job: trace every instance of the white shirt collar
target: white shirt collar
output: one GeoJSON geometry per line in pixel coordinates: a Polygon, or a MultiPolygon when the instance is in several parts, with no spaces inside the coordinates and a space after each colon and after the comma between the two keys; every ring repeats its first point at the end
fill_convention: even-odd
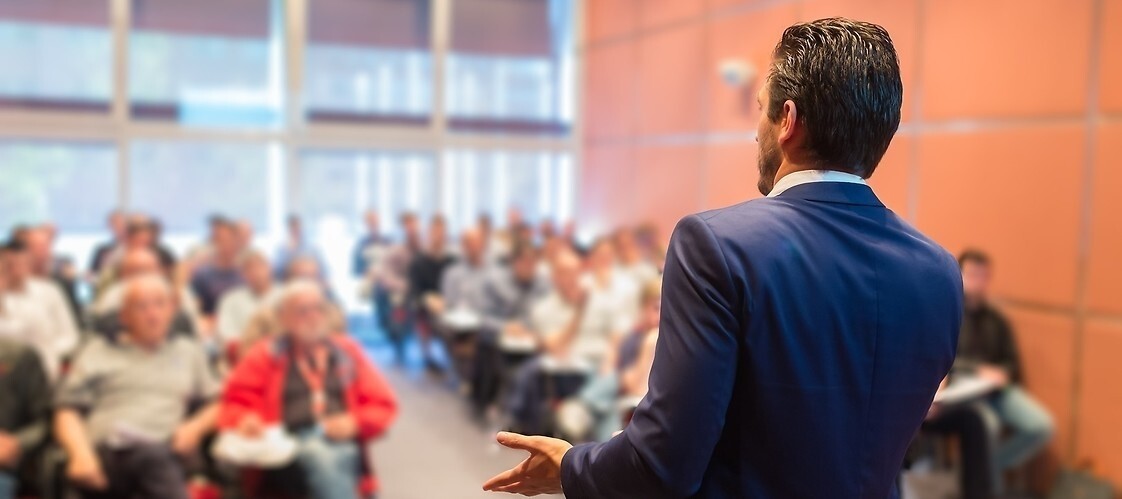
{"type": "Polygon", "coordinates": [[[781,178],[774,186],[772,190],[767,197],[775,197],[790,188],[802,184],[820,182],[837,182],[867,185],[866,181],[859,176],[844,172],[829,170],[803,170],[790,173],[781,178]]]}

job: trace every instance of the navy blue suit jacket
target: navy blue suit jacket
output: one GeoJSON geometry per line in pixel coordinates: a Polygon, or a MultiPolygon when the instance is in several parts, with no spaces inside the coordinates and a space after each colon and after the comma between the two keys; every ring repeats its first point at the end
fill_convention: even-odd
{"type": "Polygon", "coordinates": [[[950,254],[888,210],[866,185],[825,182],[796,185],[774,198],[759,199],[682,219],[674,231],[666,264],[661,325],[648,392],[625,431],[608,442],[573,447],[562,460],[562,485],[567,498],[669,498],[884,499],[897,496],[895,482],[905,453],[955,355],[962,310],[962,284],[956,261],[950,254]]]}

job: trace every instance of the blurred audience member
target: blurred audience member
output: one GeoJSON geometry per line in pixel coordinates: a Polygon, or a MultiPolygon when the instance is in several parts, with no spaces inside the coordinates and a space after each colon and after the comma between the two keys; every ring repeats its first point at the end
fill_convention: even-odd
{"type": "Polygon", "coordinates": [[[356,498],[361,471],[373,469],[365,462],[365,444],[384,433],[396,415],[396,403],[390,387],[364,355],[360,346],[345,337],[333,334],[325,314],[329,305],[317,283],[304,280],[287,284],[278,299],[276,310],[283,334],[254,346],[230,375],[223,395],[220,422],[223,431],[235,431],[248,438],[260,437],[267,427],[281,426],[299,441],[295,465],[312,497],[337,499],[356,498]]]}
{"type": "Polygon", "coordinates": [[[645,283],[658,278],[660,271],[648,256],[644,254],[636,239],[635,231],[626,228],[618,230],[615,234],[614,240],[619,258],[619,270],[634,282],[639,283],[645,283]]]}
{"type": "Polygon", "coordinates": [[[1023,377],[1019,355],[1013,333],[1007,320],[989,301],[989,287],[993,268],[987,254],[974,250],[963,252],[959,259],[964,288],[965,309],[952,378],[965,373],[991,380],[999,389],[981,409],[990,415],[987,419],[998,422],[991,430],[995,440],[1007,432],[1010,436],[995,447],[994,470],[999,473],[1018,467],[1039,453],[1052,438],[1055,428],[1051,415],[1022,387],[1023,377]]]}
{"type": "Polygon", "coordinates": [[[246,219],[241,219],[233,222],[236,240],[236,244],[239,254],[248,252],[252,250],[254,234],[254,229],[252,223],[246,219]]]}
{"type": "Polygon", "coordinates": [[[71,259],[59,256],[54,253],[54,246],[57,235],[57,227],[51,223],[45,223],[39,226],[29,228],[21,233],[21,241],[26,246],[32,267],[32,271],[35,276],[55,283],[63,294],[66,299],[73,321],[77,324],[81,324],[81,306],[77,294],[78,272],[71,259]]]}
{"type": "Polygon", "coordinates": [[[481,294],[481,315],[482,329],[479,335],[471,388],[473,410],[477,418],[482,418],[498,399],[506,370],[512,366],[507,366],[503,354],[502,342],[504,337],[513,343],[523,343],[536,344],[537,339],[530,327],[530,307],[549,292],[549,279],[537,271],[539,257],[538,252],[533,246],[523,245],[513,249],[510,256],[510,263],[492,272],[484,284],[481,294]]]}
{"type": "Polygon", "coordinates": [[[514,428],[520,433],[537,434],[545,433],[547,397],[565,398],[575,394],[581,385],[567,386],[541,382],[544,375],[548,379],[553,372],[592,374],[602,365],[609,350],[614,347],[623,332],[629,329],[634,316],[620,313],[618,299],[602,290],[590,289],[581,275],[582,261],[570,251],[558,256],[553,266],[553,291],[534,304],[531,310],[531,328],[537,335],[544,349],[543,357],[522,367],[515,380],[508,407],[514,428]]]}
{"type": "Polygon", "coordinates": [[[447,233],[446,223],[442,216],[434,216],[430,224],[426,249],[415,255],[409,268],[409,298],[410,308],[416,312],[418,334],[420,338],[425,365],[429,370],[440,371],[440,367],[433,357],[431,337],[433,330],[434,314],[427,306],[439,295],[441,282],[445,271],[454,263],[454,257],[446,249],[447,233]]]}
{"type": "Polygon", "coordinates": [[[3,298],[5,313],[24,325],[24,341],[38,352],[51,379],[56,379],[64,359],[77,345],[80,339],[77,325],[64,295],[54,282],[32,275],[31,260],[26,247],[20,241],[12,240],[0,252],[0,264],[3,268],[4,280],[3,298]]]}
{"type": "Polygon", "coordinates": [[[174,308],[172,287],[158,275],[143,275],[129,279],[125,286],[124,305],[121,311],[125,332],[113,341],[95,337],[82,349],[60,387],[56,402],[55,434],[68,456],[66,476],[88,498],[141,498],[145,499],[186,498],[186,481],[181,459],[194,455],[203,436],[213,428],[217,410],[215,405],[202,406],[217,394],[218,387],[207,364],[206,355],[198,344],[190,339],[168,336],[174,308]]]}
{"type": "Polygon", "coordinates": [[[225,343],[239,340],[241,335],[245,331],[253,317],[268,302],[273,286],[273,280],[270,264],[262,252],[250,251],[240,258],[241,285],[224,294],[217,309],[217,332],[220,339],[225,343]]]}
{"type": "Polygon", "coordinates": [[[483,307],[483,291],[484,285],[493,270],[485,253],[485,241],[481,232],[477,229],[468,229],[461,234],[462,259],[452,264],[444,274],[441,280],[439,295],[432,295],[428,306],[429,310],[438,315],[455,310],[465,310],[478,315],[483,307]]]}
{"type": "Polygon", "coordinates": [[[310,257],[315,260],[322,275],[326,275],[323,259],[315,247],[306,241],[301,218],[294,214],[288,217],[286,222],[287,232],[286,239],[276,252],[274,264],[274,276],[280,278],[284,276],[291,262],[298,257],[310,257]]]}
{"type": "Polygon", "coordinates": [[[404,362],[404,348],[405,340],[411,328],[411,315],[408,310],[409,282],[409,271],[415,258],[422,250],[419,225],[416,215],[412,213],[406,213],[401,216],[400,222],[402,227],[403,241],[391,247],[383,258],[368,276],[372,284],[376,308],[378,311],[379,325],[388,336],[394,348],[396,360],[400,364],[404,362]]]}
{"type": "Polygon", "coordinates": [[[121,210],[113,210],[108,216],[106,221],[110,234],[110,239],[107,241],[98,245],[94,250],[89,267],[89,274],[95,276],[99,274],[112,255],[123,245],[126,237],[127,221],[125,213],[121,210]]]}
{"type": "MultiPolygon", "coordinates": [[[[115,265],[117,278],[90,307],[91,321],[90,328],[108,338],[117,335],[122,329],[120,310],[122,309],[127,281],[136,277],[150,275],[165,279],[170,285],[173,281],[161,266],[157,254],[150,248],[138,247],[126,249],[121,258],[115,265]]],[[[197,304],[190,290],[186,289],[175,290],[173,285],[173,301],[175,308],[169,334],[194,337],[198,330],[197,321],[198,313],[197,304]]]]}
{"type": "MultiPolygon", "coordinates": [[[[287,270],[285,283],[289,283],[305,281],[314,283],[319,286],[322,294],[328,298],[325,314],[329,331],[336,334],[345,334],[347,325],[345,312],[331,299],[331,294],[322,278],[322,271],[316,259],[308,254],[291,259],[287,270]]],[[[264,306],[258,309],[240,335],[241,344],[239,351],[248,352],[251,347],[262,339],[274,337],[283,332],[283,327],[271,302],[275,297],[265,301],[264,306]]]]}
{"type": "Polygon", "coordinates": [[[213,317],[217,310],[218,303],[226,292],[242,284],[242,275],[238,264],[241,248],[236,226],[231,222],[221,218],[212,222],[211,254],[194,271],[190,281],[191,288],[199,301],[200,311],[204,317],[213,317]]]}
{"type": "Polygon", "coordinates": [[[610,350],[598,375],[582,389],[579,395],[562,406],[558,416],[564,434],[576,440],[590,439],[601,441],[611,438],[612,434],[622,427],[621,399],[631,405],[646,394],[648,378],[653,365],[661,308],[661,280],[657,278],[650,281],[643,287],[641,298],[641,310],[637,323],[617,347],[610,350]]]}
{"type": "Polygon", "coordinates": [[[0,302],[0,499],[15,499],[20,481],[35,479],[32,463],[46,441],[50,402],[50,386],[38,354],[31,347],[4,336],[9,318],[0,302]]]}
{"type": "Polygon", "coordinates": [[[379,214],[373,210],[367,210],[364,214],[364,224],[366,232],[358,242],[352,255],[352,273],[356,278],[366,276],[371,270],[377,267],[384,256],[390,245],[390,240],[381,231],[379,214]]]}
{"type": "Polygon", "coordinates": [[[637,280],[633,274],[626,271],[618,265],[616,248],[611,239],[603,238],[593,244],[588,256],[588,274],[584,277],[586,286],[602,295],[606,299],[614,302],[618,314],[623,321],[634,320],[638,312],[640,289],[642,281],[637,280]]]}

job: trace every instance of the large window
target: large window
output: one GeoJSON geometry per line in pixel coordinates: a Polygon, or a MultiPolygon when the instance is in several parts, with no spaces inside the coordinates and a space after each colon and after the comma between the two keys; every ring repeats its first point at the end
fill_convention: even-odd
{"type": "Polygon", "coordinates": [[[129,88],[133,114],[139,118],[157,118],[172,119],[188,125],[245,127],[279,125],[283,117],[283,55],[281,38],[270,36],[272,27],[279,24],[283,2],[276,0],[133,0],[130,42],[129,88]]]}
{"type": "Polygon", "coordinates": [[[471,225],[479,214],[487,213],[495,218],[511,208],[519,209],[528,222],[536,222],[544,220],[565,221],[572,217],[573,175],[570,155],[535,151],[503,151],[455,150],[448,153],[445,177],[449,190],[444,200],[443,210],[449,217],[453,228],[460,229],[471,225]]]}
{"type": "Polygon", "coordinates": [[[309,4],[308,40],[305,73],[306,108],[310,119],[330,121],[378,121],[425,125],[430,114],[432,97],[432,69],[429,38],[429,0],[312,0],[309,4]]]}
{"type": "Polygon", "coordinates": [[[283,214],[280,197],[283,170],[279,147],[256,143],[163,141],[144,140],[132,143],[129,182],[130,208],[154,215],[162,222],[167,232],[197,234],[204,232],[206,218],[215,213],[247,220],[259,231],[268,231],[283,214]]]}
{"type": "Polygon", "coordinates": [[[572,117],[571,89],[573,60],[571,25],[572,0],[453,0],[451,52],[448,59],[448,78],[444,81],[451,127],[460,130],[517,133],[563,134],[568,132],[572,117]]]}
{"type": "Polygon", "coordinates": [[[0,59],[3,63],[0,72],[0,102],[4,107],[57,108],[107,111],[112,93],[112,46],[108,23],[108,0],[0,0],[0,59]]]}
{"type": "Polygon", "coordinates": [[[115,207],[118,199],[116,149],[110,144],[94,142],[13,141],[0,139],[0,227],[8,228],[20,224],[33,224],[51,220],[64,232],[93,232],[102,230],[104,215],[115,207]]]}

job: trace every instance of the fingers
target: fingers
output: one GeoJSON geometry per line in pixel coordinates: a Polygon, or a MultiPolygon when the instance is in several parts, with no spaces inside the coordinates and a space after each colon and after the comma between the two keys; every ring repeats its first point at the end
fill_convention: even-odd
{"type": "Polygon", "coordinates": [[[543,437],[521,435],[516,433],[506,432],[498,432],[496,439],[501,445],[511,448],[533,452],[542,450],[541,442],[543,437]]]}
{"type": "Polygon", "coordinates": [[[509,485],[524,479],[527,466],[528,459],[517,466],[495,476],[490,479],[482,486],[485,491],[495,490],[498,487],[509,485]]]}

